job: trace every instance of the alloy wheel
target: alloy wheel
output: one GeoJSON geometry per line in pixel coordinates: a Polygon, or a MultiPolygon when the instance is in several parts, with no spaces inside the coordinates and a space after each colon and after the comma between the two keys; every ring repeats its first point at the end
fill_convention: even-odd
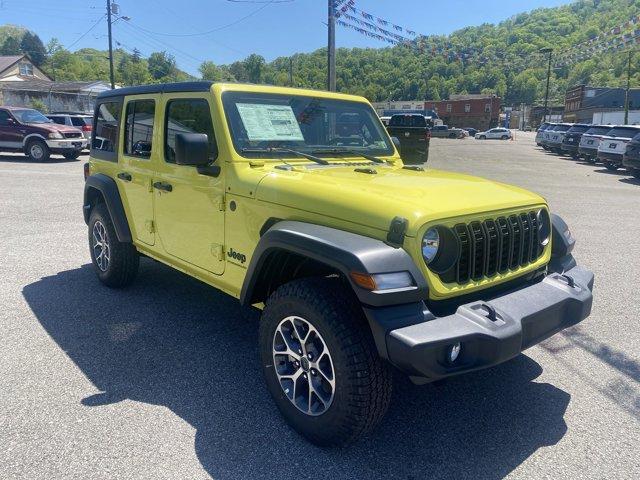
{"type": "Polygon", "coordinates": [[[109,244],[105,226],[99,220],[94,223],[92,234],[93,243],[92,247],[95,260],[98,267],[104,273],[108,268],[110,260],[110,246],[109,244]]]}
{"type": "Polygon", "coordinates": [[[32,144],[29,150],[31,157],[35,159],[40,159],[44,157],[44,150],[41,145],[37,144],[39,143],[35,143],[33,144],[32,144]]]}
{"type": "Polygon", "coordinates": [[[335,372],[332,358],[326,343],[320,334],[310,322],[298,316],[290,316],[281,321],[275,331],[273,341],[273,359],[275,370],[280,386],[291,403],[302,412],[311,416],[319,416],[326,412],[332,403],[335,393],[335,372]]]}

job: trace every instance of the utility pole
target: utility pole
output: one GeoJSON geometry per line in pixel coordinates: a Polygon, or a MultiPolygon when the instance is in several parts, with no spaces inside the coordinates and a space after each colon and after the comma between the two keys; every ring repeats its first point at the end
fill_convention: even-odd
{"type": "Polygon", "coordinates": [[[551,70],[552,56],[553,48],[544,48],[539,51],[542,53],[549,53],[548,62],[548,68],[547,73],[546,88],[544,105],[544,109],[543,122],[546,121],[546,117],[548,113],[548,102],[549,94],[550,80],[551,70]]]}
{"type": "Polygon", "coordinates": [[[336,91],[336,74],[335,51],[335,0],[328,0],[328,91],[336,91]]]}
{"type": "Polygon", "coordinates": [[[627,81],[625,95],[625,105],[624,124],[627,125],[629,124],[629,107],[630,87],[631,67],[632,53],[631,49],[628,53],[627,76],[627,81]]]}
{"type": "Polygon", "coordinates": [[[107,12],[108,33],[109,53],[109,57],[110,77],[111,89],[115,89],[114,70],[113,58],[112,37],[112,19],[111,0],[106,0],[107,12]]]}

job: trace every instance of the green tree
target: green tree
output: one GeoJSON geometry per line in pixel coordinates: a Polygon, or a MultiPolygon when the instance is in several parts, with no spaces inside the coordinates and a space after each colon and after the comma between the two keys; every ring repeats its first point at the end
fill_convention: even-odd
{"type": "Polygon", "coordinates": [[[47,55],[47,51],[39,36],[28,31],[23,36],[20,45],[20,50],[29,56],[35,65],[39,67],[42,66],[46,59],[47,55]]]}
{"type": "Polygon", "coordinates": [[[265,60],[262,56],[255,54],[250,54],[244,61],[248,81],[252,83],[261,83],[266,64],[265,60]]]}
{"type": "Polygon", "coordinates": [[[16,37],[10,36],[6,38],[6,39],[0,48],[0,55],[19,55],[22,53],[20,47],[20,40],[16,37]]]}
{"type": "Polygon", "coordinates": [[[169,79],[176,76],[177,72],[176,62],[174,57],[165,51],[160,52],[155,52],[150,55],[148,59],[148,69],[151,76],[154,80],[169,79]]]}

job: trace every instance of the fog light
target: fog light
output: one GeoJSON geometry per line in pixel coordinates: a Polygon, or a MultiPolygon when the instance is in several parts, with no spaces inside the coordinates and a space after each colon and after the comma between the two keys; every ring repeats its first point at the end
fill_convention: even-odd
{"type": "Polygon", "coordinates": [[[454,363],[458,358],[460,354],[461,350],[461,343],[457,343],[448,348],[448,359],[450,363],[454,363]]]}

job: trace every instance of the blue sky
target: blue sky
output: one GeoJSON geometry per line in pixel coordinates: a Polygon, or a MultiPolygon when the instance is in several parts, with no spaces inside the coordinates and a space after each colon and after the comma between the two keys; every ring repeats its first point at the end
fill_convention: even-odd
{"type": "MultiPolygon", "coordinates": [[[[211,60],[218,64],[228,63],[245,57],[251,53],[259,53],[268,60],[293,53],[311,51],[326,45],[326,28],[327,0],[118,0],[121,14],[131,17],[129,23],[119,19],[114,25],[114,39],[126,49],[138,48],[145,56],[154,51],[165,50],[174,55],[180,68],[195,75],[202,60],[211,60]],[[206,32],[214,29],[218,30],[207,35],[185,36],[180,35],[206,32]]],[[[356,6],[362,10],[422,34],[446,34],[462,27],[484,23],[496,23],[518,13],[540,7],[550,7],[571,3],[567,0],[448,0],[431,1],[423,0],[356,0],[356,6]]],[[[85,47],[106,48],[106,21],[100,19],[105,11],[105,0],[67,0],[55,2],[48,0],[0,0],[0,24],[10,23],[24,26],[38,33],[45,43],[52,37],[56,37],[72,50],[85,47]],[[87,32],[95,22],[99,22],[93,29],[87,32]]],[[[365,37],[354,31],[337,27],[337,45],[345,47],[384,47],[385,43],[365,37]]]]}

